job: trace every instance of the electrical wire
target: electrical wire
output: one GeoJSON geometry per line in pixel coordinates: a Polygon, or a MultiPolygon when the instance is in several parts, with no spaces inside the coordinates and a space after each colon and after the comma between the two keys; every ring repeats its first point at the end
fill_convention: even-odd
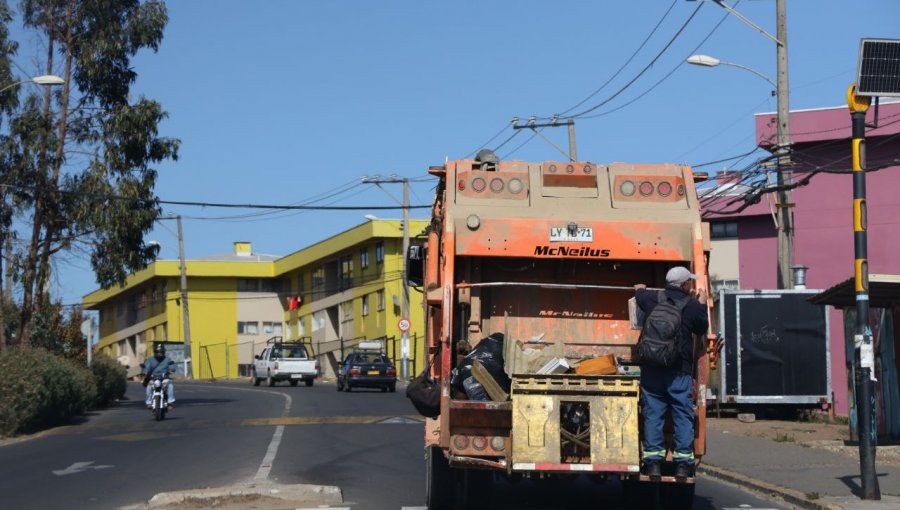
{"type": "Polygon", "coordinates": [[[577,113],[559,117],[562,119],[576,119],[594,111],[608,103],[617,97],[626,90],[650,69],[666,52],[684,31],[703,6],[705,2],[699,2],[697,6],[688,18],[666,44],[648,64],[636,75],[629,81],[614,93],[605,99],[594,105],[584,110],[577,113]]]}
{"type": "Polygon", "coordinates": [[[619,69],[601,85],[590,94],[579,102],[571,107],[560,113],[560,115],[564,115],[579,107],[595,96],[617,77],[633,60],[649,41],[659,28],[678,2],[678,0],[674,0],[666,11],[643,41],[619,69]]]}

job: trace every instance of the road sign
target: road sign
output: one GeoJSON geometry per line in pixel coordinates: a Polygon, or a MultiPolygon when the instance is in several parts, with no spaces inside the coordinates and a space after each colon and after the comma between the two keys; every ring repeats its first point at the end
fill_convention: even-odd
{"type": "Polygon", "coordinates": [[[408,331],[409,331],[411,325],[409,320],[405,318],[403,318],[398,321],[398,327],[400,331],[404,333],[408,331]]]}

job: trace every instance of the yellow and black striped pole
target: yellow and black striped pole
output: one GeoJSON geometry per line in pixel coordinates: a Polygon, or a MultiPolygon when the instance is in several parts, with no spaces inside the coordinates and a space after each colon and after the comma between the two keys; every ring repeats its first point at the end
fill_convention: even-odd
{"type": "Polygon", "coordinates": [[[869,284],[867,254],[867,237],[865,119],[871,98],[855,95],[855,86],[851,85],[847,92],[847,100],[852,122],[853,217],[854,233],[856,316],[855,343],[855,364],[856,407],[862,492],[862,499],[881,500],[880,491],[875,469],[875,460],[877,432],[874,404],[875,393],[873,380],[874,356],[872,332],[869,323],[869,284]]]}

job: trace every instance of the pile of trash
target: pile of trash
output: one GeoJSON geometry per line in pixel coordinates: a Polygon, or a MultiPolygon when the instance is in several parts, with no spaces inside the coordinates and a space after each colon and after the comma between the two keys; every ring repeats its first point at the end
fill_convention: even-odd
{"type": "MultiPolygon", "coordinates": [[[[543,334],[525,341],[505,342],[503,333],[493,333],[479,342],[474,348],[467,352],[452,373],[451,386],[454,391],[454,398],[467,398],[471,400],[481,400],[508,401],[511,382],[509,374],[554,374],[603,375],[630,374],[623,362],[611,354],[571,361],[572,357],[565,354],[565,344],[543,341],[543,334]]],[[[463,350],[468,350],[464,343],[460,341],[463,350]]]]}

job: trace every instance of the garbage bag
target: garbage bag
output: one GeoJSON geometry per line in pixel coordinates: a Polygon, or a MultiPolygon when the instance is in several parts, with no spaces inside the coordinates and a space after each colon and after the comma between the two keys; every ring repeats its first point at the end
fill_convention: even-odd
{"type": "Polygon", "coordinates": [[[500,333],[494,333],[482,339],[474,349],[465,356],[464,360],[454,372],[451,384],[456,388],[468,392],[464,385],[465,381],[472,377],[471,370],[473,362],[477,359],[485,367],[501,388],[508,392],[510,387],[510,379],[504,371],[503,349],[504,335],[500,333]]]}
{"type": "Polygon", "coordinates": [[[471,400],[480,400],[482,401],[491,400],[482,384],[477,381],[474,376],[471,376],[463,381],[463,387],[470,401],[471,400]]]}

